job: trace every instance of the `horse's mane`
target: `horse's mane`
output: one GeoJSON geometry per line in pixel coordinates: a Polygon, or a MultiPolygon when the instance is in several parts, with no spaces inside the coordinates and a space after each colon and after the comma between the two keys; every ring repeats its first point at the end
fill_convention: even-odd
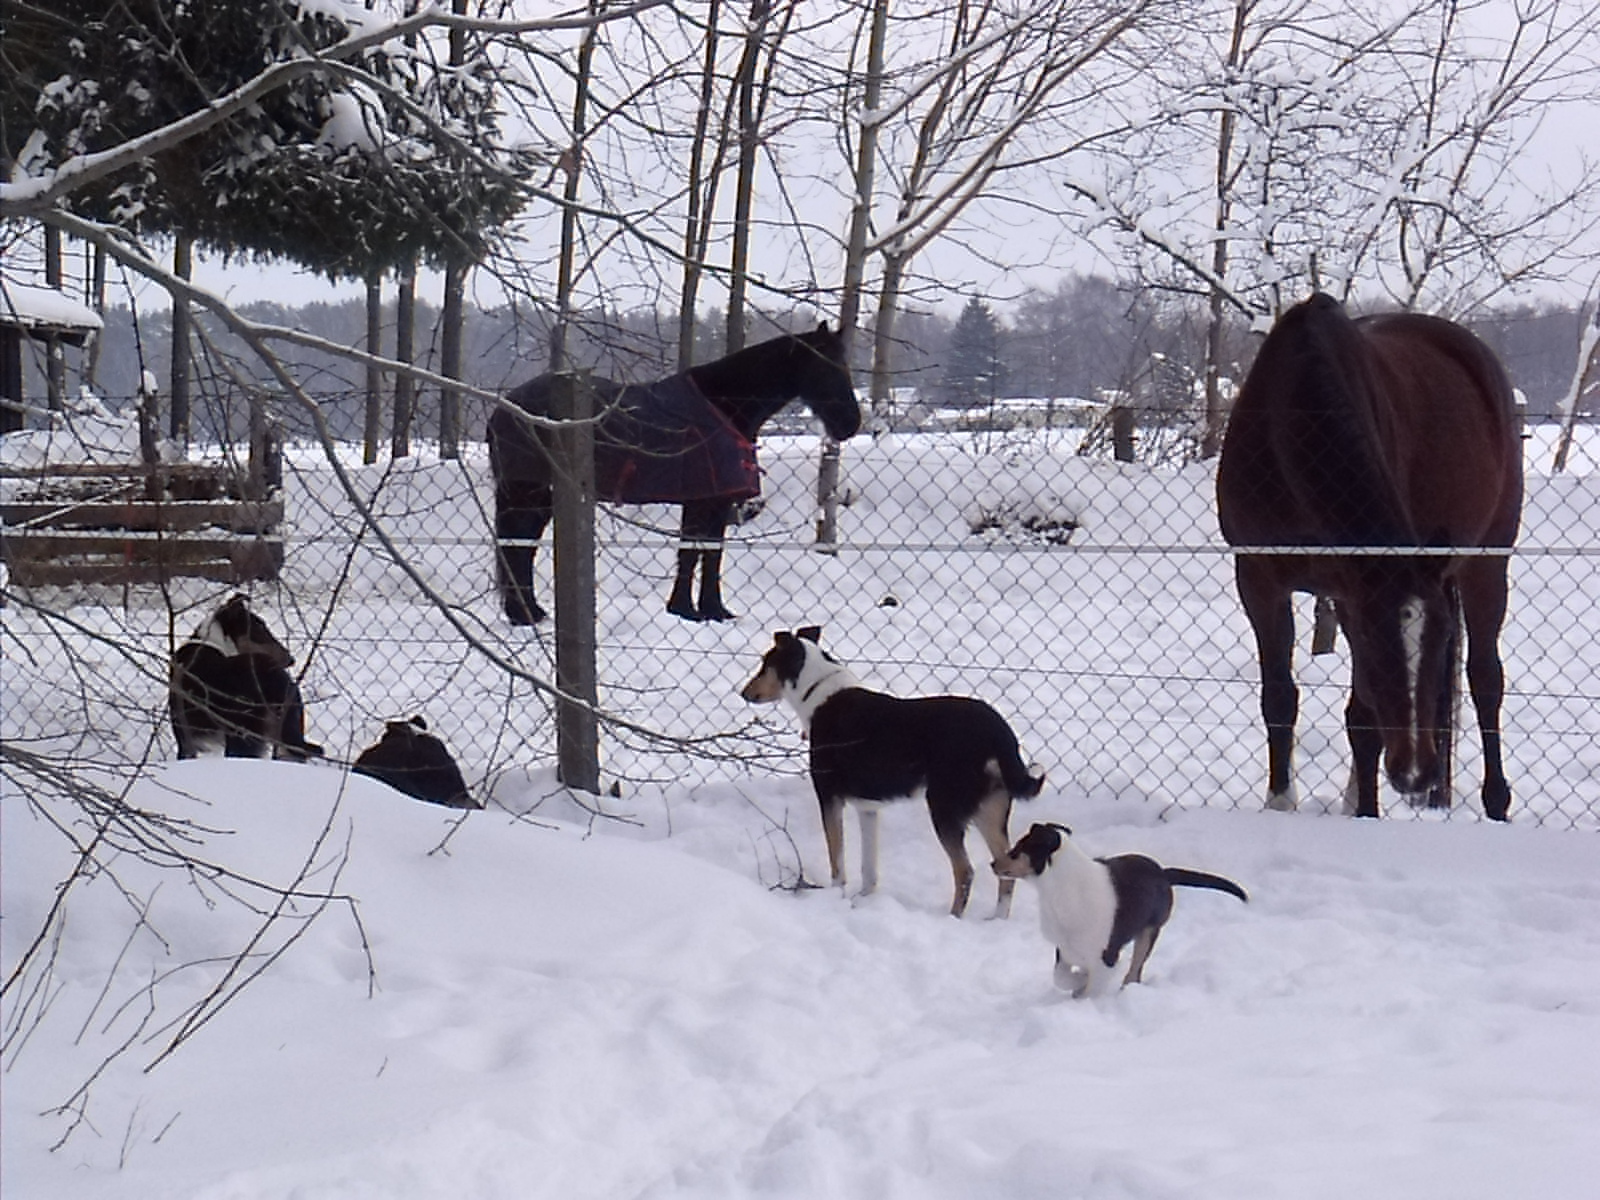
{"type": "Polygon", "coordinates": [[[1273,449],[1301,511],[1320,513],[1322,541],[1330,545],[1401,544],[1415,540],[1415,532],[1389,457],[1385,453],[1384,428],[1391,415],[1380,409],[1382,392],[1377,383],[1372,351],[1357,325],[1334,298],[1319,293],[1286,314],[1261,348],[1263,377],[1271,380],[1272,395],[1258,399],[1271,409],[1273,449]]]}

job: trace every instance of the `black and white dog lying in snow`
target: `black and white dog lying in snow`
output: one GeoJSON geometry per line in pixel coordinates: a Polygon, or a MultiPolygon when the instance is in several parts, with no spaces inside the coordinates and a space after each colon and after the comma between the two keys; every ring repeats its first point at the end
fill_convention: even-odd
{"type": "Polygon", "coordinates": [[[1055,978],[1057,985],[1077,997],[1102,990],[1125,945],[1133,941],[1133,955],[1123,984],[1142,982],[1142,970],[1174,905],[1174,885],[1225,891],[1247,902],[1247,893],[1236,883],[1218,875],[1164,866],[1138,853],[1091,859],[1069,840],[1071,829],[1055,823],[1036,824],[993,866],[1004,879],[1036,878],[1040,894],[1041,927],[1046,939],[1056,947],[1055,978]]]}
{"type": "Polygon", "coordinates": [[[351,770],[378,780],[409,796],[453,808],[478,809],[483,805],[470,796],[459,768],[442,741],[427,731],[427,724],[421,716],[414,716],[408,720],[387,721],[382,739],[359,754],[351,770]]]}
{"type": "Polygon", "coordinates": [[[287,669],[295,660],[260,617],[249,609],[247,598],[236,594],[174,652],[169,679],[169,712],[181,760],[220,750],[228,757],[273,757],[301,761],[324,754],[322,747],[305,740],[303,701],[297,684],[287,669]]]}
{"type": "MultiPolygon", "coordinates": [[[[884,803],[924,794],[937,837],[950,859],[955,880],[951,914],[961,916],[968,903],[974,872],[964,844],[968,824],[976,823],[995,860],[1009,849],[1008,824],[1012,800],[1037,796],[1044,781],[1043,772],[1023,766],[1016,735],[997,711],[978,699],[955,696],[904,699],[866,689],[847,668],[819,646],[820,626],[776,633],[755,677],[742,690],[743,699],[756,703],[786,699],[809,731],[810,776],[820,805],[833,884],[844,885],[843,808],[848,802],[858,810],[861,826],[863,893],[871,893],[877,884],[878,808],[884,803]]],[[[996,917],[1009,915],[1014,879],[1000,877],[996,917]]]]}

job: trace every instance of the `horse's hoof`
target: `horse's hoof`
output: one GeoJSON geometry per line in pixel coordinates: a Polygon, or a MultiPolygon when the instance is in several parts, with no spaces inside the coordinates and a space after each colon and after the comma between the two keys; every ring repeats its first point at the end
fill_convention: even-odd
{"type": "Polygon", "coordinates": [[[505,606],[506,616],[513,627],[529,627],[534,626],[546,620],[548,614],[538,603],[532,602],[528,605],[512,602],[505,606]]]}
{"type": "Polygon", "coordinates": [[[1511,801],[1511,793],[1509,787],[1503,782],[1497,785],[1493,783],[1485,783],[1481,797],[1484,812],[1487,817],[1493,820],[1504,822],[1509,820],[1509,809],[1511,801]]]}

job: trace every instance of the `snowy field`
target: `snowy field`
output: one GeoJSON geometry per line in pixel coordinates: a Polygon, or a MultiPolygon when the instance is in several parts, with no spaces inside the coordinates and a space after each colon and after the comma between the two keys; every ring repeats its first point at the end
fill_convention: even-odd
{"type": "Polygon", "coordinates": [[[1211,513],[1209,472],[1118,467],[1030,438],[851,445],[839,555],[808,550],[810,438],[764,441],[767,507],[729,551],[733,625],[691,627],[660,612],[670,558],[667,510],[607,514],[601,560],[602,701],[625,717],[710,744],[714,759],[634,735],[607,736],[603,770],[622,790],[597,818],[553,784],[549,721],[537,694],[462,647],[461,628],[536,674],[548,674],[548,646],[498,622],[485,558],[482,461],[355,471],[446,607],[433,608],[356,533],[325,472],[293,472],[289,570],[256,601],[305,661],[313,733],[348,760],[389,715],[422,710],[455,748],[488,809],[461,822],[326,764],[174,763],[161,712],[168,636],[184,637],[220,593],[178,592],[176,614],[153,602],[6,609],[4,734],[12,747],[77,756],[90,776],[171,825],[92,824],[55,798],[8,790],[0,810],[4,999],[3,1188],[7,1200],[115,1197],[1118,1197],[1570,1196],[1600,1169],[1600,841],[1591,837],[1600,803],[1592,551],[1600,481],[1589,442],[1573,474],[1548,479],[1546,447],[1529,444],[1533,473],[1508,635],[1507,751],[1517,808],[1509,828],[1475,821],[1474,735],[1463,738],[1459,818],[1357,823],[1320,815],[1343,785],[1342,660],[1302,661],[1302,814],[1264,814],[1253,659],[1211,513]],[[1085,1003],[1055,993],[1029,887],[1010,922],[986,922],[993,883],[981,874],[968,920],[948,918],[948,866],[916,805],[886,815],[882,893],[868,900],[798,885],[826,876],[822,837],[791,716],[737,700],[771,629],[810,621],[868,682],[903,692],[977,692],[1007,712],[1051,781],[1012,821],[1065,820],[1092,853],[1137,851],[1237,878],[1253,901],[1186,892],[1139,989],[1085,1003]],[[970,534],[973,515],[987,509],[1074,518],[1069,548],[970,534]],[[94,855],[53,917],[52,905],[84,846],[94,855]],[[172,845],[205,866],[170,866],[172,845]]]}
{"type": "MultiPolygon", "coordinates": [[[[887,817],[883,891],[869,901],[769,888],[749,847],[770,832],[753,805],[789,811],[790,832],[815,864],[822,838],[800,781],[682,793],[633,825],[487,811],[451,833],[447,815],[326,769],[211,761],[154,770],[129,799],[208,827],[191,851],[249,877],[359,898],[300,928],[315,902],[303,897],[253,946],[260,960],[289,948],[170,1057],[146,1072],[212,988],[238,986],[222,966],[262,924],[205,877],[184,878],[119,855],[74,898],[49,979],[32,978],[11,1012],[4,1093],[4,1191],[9,1200],[186,1196],[211,1200],[650,1197],[1222,1199],[1579,1196],[1600,1174],[1600,847],[1591,835],[1477,824],[1364,823],[1307,815],[1131,809],[1051,789],[1020,816],[1068,819],[1093,851],[1137,851],[1230,875],[1252,892],[1248,908],[1215,893],[1185,892],[1141,986],[1100,1000],[1072,1001],[1053,989],[1030,886],[1008,922],[984,921],[993,881],[981,877],[969,920],[947,917],[948,873],[923,815],[908,805],[887,817]],[[125,1046],[84,1095],[74,1090],[125,1046]]],[[[14,963],[74,860],[43,816],[8,798],[5,815],[6,966],[14,963]]],[[[273,899],[233,882],[225,888],[261,905],[273,899]]]]}

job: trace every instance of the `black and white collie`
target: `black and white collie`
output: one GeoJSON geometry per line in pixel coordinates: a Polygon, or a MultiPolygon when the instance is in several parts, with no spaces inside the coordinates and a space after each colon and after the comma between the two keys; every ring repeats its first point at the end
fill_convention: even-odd
{"type": "Polygon", "coordinates": [[[287,669],[295,660],[241,595],[235,595],[198,629],[193,637],[174,652],[169,681],[169,712],[181,760],[219,751],[230,757],[274,757],[301,761],[324,753],[321,746],[305,741],[304,710],[300,689],[287,669]]]}
{"type": "MultiPolygon", "coordinates": [[[[864,688],[851,671],[819,646],[820,627],[806,627],[793,633],[778,631],[754,678],[742,690],[743,699],[757,704],[786,699],[809,731],[810,775],[821,809],[833,884],[844,885],[843,808],[848,803],[857,809],[861,826],[863,894],[873,892],[877,884],[878,808],[884,803],[924,794],[936,833],[950,860],[955,882],[951,914],[960,916],[968,904],[974,871],[964,845],[967,826],[976,823],[995,860],[1009,848],[1008,823],[1012,800],[1037,796],[1045,776],[1024,766],[1015,734],[995,709],[977,699],[954,696],[903,699],[864,688]]],[[[1014,879],[1000,877],[996,917],[1009,915],[1014,879]]]]}
{"type": "Polygon", "coordinates": [[[1104,990],[1124,946],[1132,941],[1134,948],[1124,984],[1142,982],[1142,970],[1174,905],[1174,885],[1219,890],[1249,900],[1241,886],[1223,877],[1182,868],[1164,867],[1144,855],[1129,854],[1091,859],[1070,841],[1067,826],[1036,823],[994,867],[1003,878],[1035,878],[1039,887],[1041,927],[1046,939],[1056,947],[1055,978],[1057,985],[1078,997],[1104,990]]]}

